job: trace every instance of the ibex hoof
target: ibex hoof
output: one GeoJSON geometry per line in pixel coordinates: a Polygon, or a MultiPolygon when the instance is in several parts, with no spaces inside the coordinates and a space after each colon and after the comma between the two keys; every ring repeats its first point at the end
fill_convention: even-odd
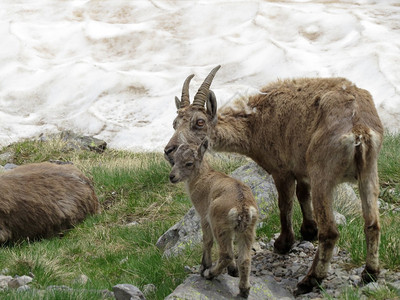
{"type": "Polygon", "coordinates": [[[240,297],[245,298],[247,299],[249,295],[250,291],[250,288],[240,288],[240,293],[237,295],[240,297]]]}
{"type": "Polygon", "coordinates": [[[280,235],[274,244],[274,248],[275,252],[281,254],[285,254],[289,252],[292,247],[294,243],[294,237],[285,239],[286,238],[282,238],[282,235],[280,235]]]}
{"type": "Polygon", "coordinates": [[[302,294],[308,293],[312,291],[314,287],[318,287],[321,284],[322,280],[323,279],[318,279],[312,276],[308,276],[308,274],[299,284],[298,282],[297,288],[294,292],[294,296],[298,296],[302,294]]]}
{"type": "Polygon", "coordinates": [[[211,273],[210,269],[208,269],[203,272],[203,277],[209,280],[213,279],[214,277],[215,276],[211,273]]]}
{"type": "Polygon", "coordinates": [[[368,269],[367,270],[367,266],[363,271],[361,275],[361,276],[363,283],[368,283],[372,282],[377,281],[379,273],[379,269],[378,271],[372,271],[368,269]]]}
{"type": "Polygon", "coordinates": [[[227,270],[229,275],[233,277],[239,277],[239,272],[237,267],[228,267],[227,270]]]}
{"type": "Polygon", "coordinates": [[[307,222],[303,222],[303,223],[300,230],[303,240],[309,241],[313,241],[317,240],[318,236],[318,230],[317,225],[315,221],[311,221],[307,222]]]}

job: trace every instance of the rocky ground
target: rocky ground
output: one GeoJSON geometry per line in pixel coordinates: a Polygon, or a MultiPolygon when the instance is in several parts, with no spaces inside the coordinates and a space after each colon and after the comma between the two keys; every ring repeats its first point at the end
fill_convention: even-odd
{"type": "MultiPolygon", "coordinates": [[[[363,285],[361,282],[361,274],[363,267],[355,268],[350,265],[351,260],[348,253],[345,251],[335,248],[330,270],[327,277],[323,282],[320,288],[316,288],[310,293],[298,296],[298,297],[293,296],[297,283],[304,277],[312,263],[317,248],[315,244],[305,241],[301,242],[297,242],[289,254],[285,255],[274,253],[273,248],[274,238],[266,243],[259,242],[260,247],[256,247],[252,260],[252,264],[251,279],[253,286],[258,284],[258,279],[263,277],[264,281],[269,280],[268,287],[273,289],[278,292],[274,292],[272,296],[266,299],[297,299],[302,300],[333,299],[374,299],[367,297],[369,293],[379,289],[389,289],[393,291],[394,297],[389,299],[400,299],[400,272],[395,272],[382,269],[378,282],[363,285]],[[351,287],[359,287],[358,291],[350,292],[351,287]],[[348,294],[353,295],[355,298],[346,295],[346,289],[348,294]],[[290,293],[281,293],[285,290],[290,293]],[[279,292],[277,287],[282,288],[279,292]]],[[[198,272],[198,266],[194,268],[188,268],[188,272],[195,274],[198,272]]],[[[220,281],[228,281],[227,275],[223,275],[226,277],[221,277],[220,281]]],[[[257,298],[252,292],[249,299],[253,299],[257,298]]],[[[230,297],[223,297],[224,300],[230,297]]],[[[180,297],[174,297],[173,299],[177,299],[180,297]]]]}
{"type": "MultiPolygon", "coordinates": [[[[279,285],[288,290],[293,294],[297,284],[304,276],[311,265],[317,248],[313,243],[305,241],[296,243],[290,253],[286,255],[277,254],[273,252],[273,247],[274,239],[266,243],[260,242],[261,248],[253,255],[252,266],[252,276],[256,276],[271,275],[279,285]]],[[[359,291],[359,298],[365,298],[364,292],[374,290],[381,288],[387,288],[397,290],[398,299],[400,299],[400,272],[394,272],[382,269],[378,283],[373,283],[363,286],[361,282],[361,273],[364,267],[356,268],[352,268],[350,264],[350,258],[348,253],[335,247],[334,254],[331,263],[331,267],[327,277],[323,282],[320,289],[315,288],[313,292],[297,297],[297,299],[308,299],[331,298],[335,299],[343,297],[344,291],[349,287],[362,287],[359,291]]]]}

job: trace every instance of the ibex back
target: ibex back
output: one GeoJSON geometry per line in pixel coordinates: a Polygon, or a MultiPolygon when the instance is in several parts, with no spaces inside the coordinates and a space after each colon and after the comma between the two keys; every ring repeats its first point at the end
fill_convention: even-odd
{"type": "Polygon", "coordinates": [[[227,267],[229,275],[240,277],[239,286],[240,296],[247,298],[250,290],[251,250],[255,234],[255,227],[258,215],[257,205],[250,188],[241,182],[222,173],[213,170],[203,158],[208,143],[206,139],[200,146],[183,144],[179,146],[174,156],[174,165],[170,174],[170,181],[174,183],[185,181],[190,198],[201,219],[201,224],[203,235],[203,254],[200,272],[203,277],[211,279],[220,274],[227,267]],[[219,258],[217,264],[212,267],[211,249],[213,244],[214,236],[219,246],[219,258]],[[235,236],[238,247],[238,267],[235,261],[233,249],[233,242],[235,236]]]}
{"type": "Polygon", "coordinates": [[[0,175],[0,243],[18,241],[24,239],[36,239],[52,237],[84,220],[87,215],[99,212],[99,203],[91,181],[73,165],[59,165],[51,163],[36,163],[21,166],[0,175]]]}
{"type": "Polygon", "coordinates": [[[362,275],[364,281],[376,280],[379,270],[378,250],[380,237],[380,227],[377,203],[378,187],[377,161],[383,137],[383,128],[370,94],[365,90],[359,88],[344,78],[307,78],[279,81],[268,85],[255,95],[239,99],[230,106],[226,106],[217,113],[216,97],[209,87],[219,66],[212,70],[199,89],[191,105],[189,98],[189,83],[193,76],[189,76],[183,85],[182,99],[175,99],[179,114],[174,121],[175,132],[165,149],[165,156],[173,163],[173,154],[181,143],[186,142],[200,144],[204,137],[209,137],[213,150],[237,152],[249,156],[273,176],[278,192],[281,226],[281,233],[274,246],[278,253],[288,253],[294,242],[294,233],[292,227],[292,209],[294,193],[299,200],[303,216],[301,231],[302,237],[307,240],[313,240],[318,237],[319,247],[312,266],[307,275],[298,285],[297,294],[308,292],[320,283],[327,273],[334,246],[339,236],[332,209],[332,191],[337,184],[346,181],[358,181],[365,225],[367,248],[366,266],[362,275]]]}

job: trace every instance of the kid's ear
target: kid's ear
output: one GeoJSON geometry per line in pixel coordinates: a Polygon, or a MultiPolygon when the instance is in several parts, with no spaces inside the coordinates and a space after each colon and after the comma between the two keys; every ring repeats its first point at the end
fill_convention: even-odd
{"type": "Polygon", "coordinates": [[[208,98],[207,101],[206,106],[207,112],[211,117],[213,122],[215,122],[217,118],[217,104],[216,97],[213,91],[211,90],[209,90],[208,98]]]}
{"type": "Polygon", "coordinates": [[[208,140],[206,137],[201,144],[198,149],[198,154],[201,159],[202,159],[208,147],[208,140]]]}

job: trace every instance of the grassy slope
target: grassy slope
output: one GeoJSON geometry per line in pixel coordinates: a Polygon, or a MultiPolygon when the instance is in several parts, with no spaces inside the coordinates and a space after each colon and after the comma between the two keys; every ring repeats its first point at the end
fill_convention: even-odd
{"type": "MultiPolygon", "coordinates": [[[[156,292],[146,295],[147,299],[162,299],[172,291],[186,276],[184,265],[195,265],[199,263],[201,254],[198,247],[176,258],[165,259],[155,245],[158,238],[171,226],[180,219],[190,206],[182,185],[171,185],[168,181],[169,166],[159,153],[144,153],[138,154],[121,151],[107,150],[104,154],[82,151],[65,151],[65,145],[57,140],[47,143],[25,141],[4,149],[0,153],[10,151],[14,153],[15,163],[20,164],[56,159],[73,161],[83,172],[92,178],[103,209],[101,214],[90,217],[83,223],[65,234],[64,238],[55,238],[32,243],[26,242],[0,248],[0,270],[7,268],[10,276],[33,273],[35,277],[31,286],[44,290],[48,285],[65,285],[78,289],[73,295],[60,291],[47,291],[43,294],[23,294],[9,291],[0,293],[0,299],[101,299],[101,294],[81,290],[92,290],[111,289],[115,284],[128,283],[135,285],[142,289],[146,284],[154,284],[157,288],[156,292]],[[85,284],[76,283],[76,278],[82,274],[88,275],[89,281],[85,284]],[[135,221],[136,225],[126,226],[135,221]]],[[[400,188],[400,136],[387,135],[379,163],[382,192],[380,197],[396,206],[400,206],[399,194],[400,188]]],[[[382,217],[382,233],[381,260],[384,267],[394,270],[399,268],[400,262],[398,251],[400,247],[400,236],[395,228],[400,228],[400,213],[383,212],[382,217]]],[[[363,223],[359,216],[351,216],[349,224],[341,230],[339,246],[348,250],[352,255],[354,266],[362,265],[365,257],[365,245],[362,227],[363,223]]],[[[279,217],[276,209],[258,231],[258,235],[268,237],[279,231],[279,217]]],[[[243,159],[232,158],[225,160],[216,160],[212,163],[217,168],[228,173],[244,162],[243,159]]],[[[295,229],[298,233],[301,218],[298,207],[295,212],[295,229]]]]}

